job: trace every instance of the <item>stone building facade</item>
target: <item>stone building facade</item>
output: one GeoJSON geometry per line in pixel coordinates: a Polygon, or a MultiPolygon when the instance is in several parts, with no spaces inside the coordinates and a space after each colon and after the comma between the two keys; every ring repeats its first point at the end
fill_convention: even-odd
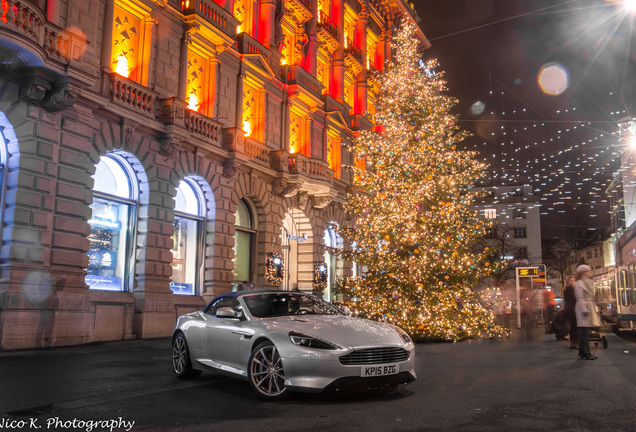
{"type": "MultiPolygon", "coordinates": [[[[412,6],[402,0],[82,0],[3,0],[0,23],[0,146],[2,243],[0,255],[0,349],[60,346],[121,339],[169,336],[178,315],[201,308],[214,295],[247,287],[297,289],[330,297],[330,283],[338,276],[351,274],[352,267],[329,253],[329,247],[350,247],[335,235],[334,226],[346,223],[343,205],[350,179],[343,165],[364,163],[347,149],[360,130],[374,127],[368,119],[377,86],[370,71],[381,69],[391,55],[391,36],[402,20],[418,21],[412,6]]],[[[425,47],[429,45],[422,32],[417,35],[425,47]]]]}

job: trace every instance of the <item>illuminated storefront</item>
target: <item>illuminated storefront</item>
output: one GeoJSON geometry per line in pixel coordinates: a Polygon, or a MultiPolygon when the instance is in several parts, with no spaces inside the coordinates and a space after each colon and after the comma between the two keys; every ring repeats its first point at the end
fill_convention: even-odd
{"type": "Polygon", "coordinates": [[[386,0],[351,2],[320,0],[167,2],[160,7],[148,0],[87,0],[86,12],[69,14],[54,1],[44,9],[38,2],[6,3],[0,22],[0,52],[5,60],[0,76],[0,125],[4,139],[0,162],[3,282],[0,287],[0,350],[69,345],[100,341],[169,336],[179,315],[201,309],[212,297],[241,287],[293,289],[328,296],[334,278],[352,273],[352,267],[324,249],[342,246],[331,225],[347,223],[342,204],[351,179],[345,165],[365,162],[348,150],[354,137],[372,126],[364,110],[376,89],[366,70],[381,69],[390,56],[389,38],[402,18],[415,19],[406,3],[386,0]]]}

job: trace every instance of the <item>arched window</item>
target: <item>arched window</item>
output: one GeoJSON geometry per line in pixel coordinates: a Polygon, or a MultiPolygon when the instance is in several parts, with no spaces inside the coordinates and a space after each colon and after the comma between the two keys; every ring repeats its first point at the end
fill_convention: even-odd
{"type": "Polygon", "coordinates": [[[88,237],[90,242],[89,259],[89,265],[85,281],[91,289],[118,291],[128,290],[128,283],[134,262],[132,249],[135,229],[137,197],[139,193],[135,175],[129,163],[120,156],[113,154],[109,154],[102,157],[96,168],[94,176],[93,202],[90,206],[92,210],[92,218],[88,221],[92,229],[88,237]]]}
{"type": "Polygon", "coordinates": [[[17,139],[12,126],[4,114],[5,113],[0,112],[0,186],[0,227],[3,226],[4,204],[6,181],[8,157],[7,149],[7,145],[17,143],[17,139]]]}
{"type": "Polygon", "coordinates": [[[251,283],[252,279],[252,256],[256,232],[253,219],[252,212],[247,202],[243,198],[238,203],[235,215],[236,220],[235,225],[234,248],[235,258],[234,256],[235,266],[234,272],[236,282],[251,283]]]}
{"type": "Polygon", "coordinates": [[[204,199],[201,189],[193,180],[186,178],[180,182],[175,199],[175,213],[174,222],[172,276],[171,289],[176,294],[194,295],[198,284],[199,274],[202,262],[204,213],[204,199]]]}

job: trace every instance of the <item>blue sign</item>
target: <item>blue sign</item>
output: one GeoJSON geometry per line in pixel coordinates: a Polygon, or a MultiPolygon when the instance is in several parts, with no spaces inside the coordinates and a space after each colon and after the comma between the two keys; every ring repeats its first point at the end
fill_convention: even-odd
{"type": "Polygon", "coordinates": [[[170,287],[175,294],[182,294],[189,295],[194,294],[193,287],[193,285],[189,283],[185,283],[171,282],[170,287]]]}
{"type": "Polygon", "coordinates": [[[87,275],[85,279],[86,284],[88,284],[91,289],[107,290],[112,291],[122,291],[123,287],[121,278],[117,277],[112,277],[92,275],[87,275]]]}

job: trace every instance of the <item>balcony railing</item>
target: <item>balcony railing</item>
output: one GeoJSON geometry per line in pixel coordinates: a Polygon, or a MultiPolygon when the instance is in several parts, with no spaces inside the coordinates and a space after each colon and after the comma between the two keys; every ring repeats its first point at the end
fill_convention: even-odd
{"type": "Polygon", "coordinates": [[[310,11],[312,10],[311,4],[311,0],[297,0],[310,11]]]}
{"type": "Polygon", "coordinates": [[[268,166],[270,165],[269,149],[266,145],[252,138],[246,137],[244,143],[244,154],[249,158],[256,161],[268,166]]]}
{"type": "Polygon", "coordinates": [[[190,110],[185,110],[185,128],[192,133],[204,139],[210,143],[220,147],[222,140],[222,125],[206,116],[190,110]]]}
{"type": "Polygon", "coordinates": [[[348,121],[349,113],[351,108],[347,104],[343,104],[337,101],[336,99],[329,95],[321,95],[324,103],[324,111],[329,112],[339,111],[345,120],[348,121]]]}
{"type": "Polygon", "coordinates": [[[248,34],[242,31],[237,37],[237,48],[241,54],[257,54],[262,56],[276,75],[280,74],[280,60],[279,56],[275,56],[270,50],[261,44],[248,34]]]}
{"type": "Polygon", "coordinates": [[[297,153],[289,155],[289,162],[288,168],[290,174],[298,174],[303,175],[309,178],[317,179],[326,181],[331,185],[333,182],[333,170],[329,169],[328,163],[323,160],[310,158],[302,154],[297,153]]]}
{"type": "Polygon", "coordinates": [[[354,43],[349,39],[347,39],[347,46],[345,50],[345,52],[353,57],[354,59],[358,61],[361,66],[364,66],[365,64],[362,50],[354,43]]]}
{"type": "Polygon", "coordinates": [[[128,79],[113,73],[110,76],[110,98],[112,102],[118,105],[144,114],[155,119],[155,114],[154,109],[157,93],[150,91],[145,87],[128,79]]]}
{"type": "Polygon", "coordinates": [[[322,10],[318,10],[318,25],[322,27],[333,37],[337,40],[339,39],[339,29],[338,25],[333,22],[322,10]]]}
{"type": "Polygon", "coordinates": [[[308,72],[303,69],[300,65],[283,65],[281,68],[281,80],[286,83],[291,85],[296,84],[305,89],[318,99],[322,97],[323,84],[314,77],[308,72]]]}
{"type": "Polygon", "coordinates": [[[195,14],[203,18],[209,23],[231,39],[235,41],[236,33],[236,27],[240,22],[229,12],[212,0],[169,0],[169,4],[176,9],[181,11],[185,15],[195,14]]]}
{"type": "Polygon", "coordinates": [[[19,1],[11,0],[2,0],[2,7],[0,11],[0,28],[4,31],[10,31],[21,35],[31,40],[48,54],[67,61],[74,58],[78,58],[86,46],[86,40],[80,36],[64,30],[47,21],[44,13],[36,4],[26,0],[19,1]]]}

